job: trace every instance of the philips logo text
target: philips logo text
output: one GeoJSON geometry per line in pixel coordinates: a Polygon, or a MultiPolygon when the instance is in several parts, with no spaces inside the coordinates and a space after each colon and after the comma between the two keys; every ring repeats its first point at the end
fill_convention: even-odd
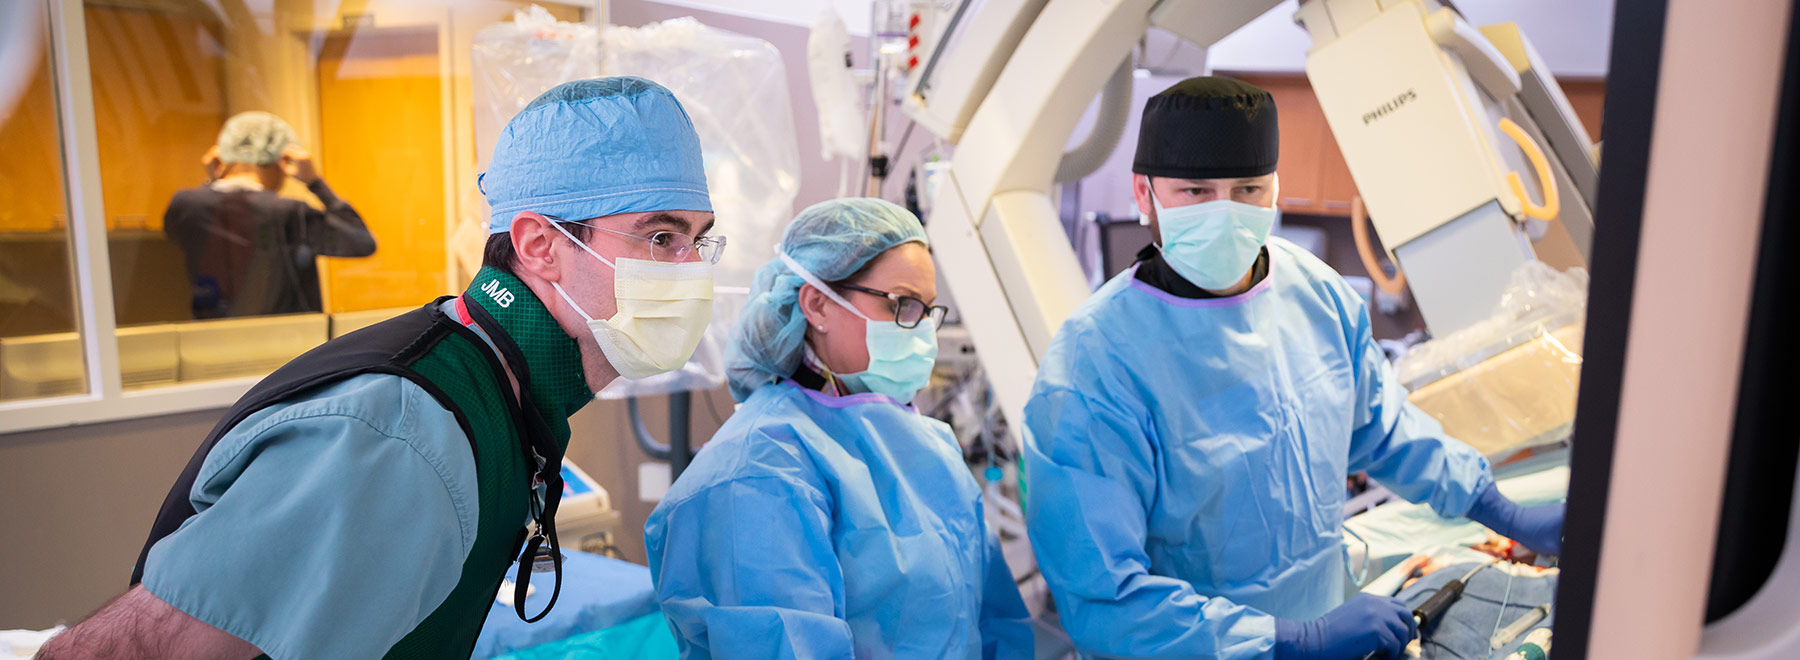
{"type": "Polygon", "coordinates": [[[1362,121],[1366,125],[1395,111],[1403,105],[1417,98],[1416,90],[1409,89],[1373,110],[1362,115],[1362,121]]]}

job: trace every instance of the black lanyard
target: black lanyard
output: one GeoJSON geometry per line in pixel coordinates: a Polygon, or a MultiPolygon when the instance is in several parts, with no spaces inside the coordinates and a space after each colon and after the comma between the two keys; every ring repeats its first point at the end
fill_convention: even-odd
{"type": "Polygon", "coordinates": [[[556,604],[562,583],[562,556],[555,526],[555,518],[563,488],[561,473],[562,452],[531,398],[527,363],[522,352],[494,317],[465,295],[457,306],[467,319],[472,320],[486,332],[518,381],[517,395],[503,382],[501,387],[516,425],[525,441],[520,447],[524,462],[531,477],[527,499],[534,527],[519,557],[515,583],[514,605],[518,616],[527,623],[534,623],[544,618],[556,604]],[[554,590],[546,607],[534,617],[528,617],[524,609],[530,578],[538,553],[547,541],[554,568],[554,590]],[[544,485],[545,493],[541,507],[536,497],[536,487],[544,485]]]}

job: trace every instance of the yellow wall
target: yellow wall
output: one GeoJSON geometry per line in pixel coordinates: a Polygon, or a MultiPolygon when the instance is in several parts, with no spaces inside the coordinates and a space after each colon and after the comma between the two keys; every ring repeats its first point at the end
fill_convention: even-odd
{"type": "Polygon", "coordinates": [[[216,46],[217,23],[182,12],[147,11],[90,6],[85,9],[94,95],[100,169],[108,229],[161,231],[163,213],[175,191],[206,182],[199,158],[216,142],[219,129],[227,115],[222,82],[223,58],[216,46]]]}
{"type": "Polygon", "coordinates": [[[325,286],[329,291],[326,311],[331,313],[417,305],[449,292],[444,270],[445,226],[443,111],[437,29],[366,30],[325,40],[318,66],[321,147],[318,156],[322,174],[339,196],[356,208],[377,239],[377,252],[370,258],[328,259],[325,286]]]}
{"type": "Polygon", "coordinates": [[[55,98],[51,66],[40,52],[35,74],[24,94],[10,114],[0,119],[0,178],[0,233],[19,232],[44,232],[67,226],[55,98]]]}
{"type": "Polygon", "coordinates": [[[20,62],[36,70],[21,98],[6,116],[0,117],[0,337],[66,332],[76,328],[66,210],[53,73],[45,50],[37,52],[35,61],[20,62]]]}

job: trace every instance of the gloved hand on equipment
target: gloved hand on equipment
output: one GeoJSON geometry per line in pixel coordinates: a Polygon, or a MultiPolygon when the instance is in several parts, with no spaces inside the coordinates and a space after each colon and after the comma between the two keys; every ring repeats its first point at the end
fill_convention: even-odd
{"type": "Polygon", "coordinates": [[[1490,484],[1481,494],[1469,512],[1468,517],[1540,554],[1560,556],[1562,531],[1565,507],[1561,503],[1528,507],[1522,507],[1503,496],[1494,485],[1490,484]]]}
{"type": "Polygon", "coordinates": [[[1398,599],[1364,594],[1359,594],[1320,618],[1310,621],[1276,620],[1275,660],[1361,660],[1367,656],[1396,658],[1401,656],[1405,647],[1418,633],[1410,608],[1398,599]]]}

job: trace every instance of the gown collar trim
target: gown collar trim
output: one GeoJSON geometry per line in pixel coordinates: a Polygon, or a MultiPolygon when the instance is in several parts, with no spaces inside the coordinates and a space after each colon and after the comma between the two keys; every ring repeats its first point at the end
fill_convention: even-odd
{"type": "Polygon", "coordinates": [[[907,403],[903,403],[884,395],[872,392],[839,396],[835,396],[803,387],[792,380],[784,380],[781,385],[795,388],[818,404],[833,408],[845,408],[856,405],[874,403],[888,404],[911,410],[912,406],[907,403]]]}
{"type": "Polygon", "coordinates": [[[1161,290],[1138,279],[1136,275],[1141,262],[1132,266],[1124,275],[1129,282],[1129,286],[1171,305],[1190,308],[1217,308],[1234,306],[1249,302],[1271,288],[1275,275],[1275,269],[1279,254],[1274,250],[1268,250],[1268,275],[1245,292],[1229,297],[1199,299],[1183,298],[1161,290]]]}

